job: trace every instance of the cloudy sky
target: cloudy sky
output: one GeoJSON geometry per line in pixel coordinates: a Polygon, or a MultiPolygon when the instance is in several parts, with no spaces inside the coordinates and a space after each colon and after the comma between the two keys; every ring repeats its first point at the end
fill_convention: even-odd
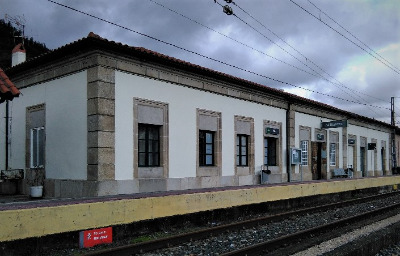
{"type": "Polygon", "coordinates": [[[325,103],[342,109],[390,123],[391,97],[395,97],[396,122],[400,122],[400,0],[236,0],[229,4],[221,0],[41,0],[0,0],[0,18],[11,17],[25,20],[25,34],[44,44],[49,48],[54,49],[87,36],[91,31],[106,39],[134,46],[139,46],[219,71],[325,103]],[[233,15],[227,15],[222,10],[226,4],[233,10],[233,15]]]}

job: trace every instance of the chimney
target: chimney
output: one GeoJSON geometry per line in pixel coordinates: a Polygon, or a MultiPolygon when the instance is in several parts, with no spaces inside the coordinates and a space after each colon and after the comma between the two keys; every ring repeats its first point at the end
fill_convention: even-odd
{"type": "Polygon", "coordinates": [[[26,59],[26,51],[23,46],[21,42],[20,44],[16,45],[12,51],[12,67],[21,63],[25,61],[26,59]]]}

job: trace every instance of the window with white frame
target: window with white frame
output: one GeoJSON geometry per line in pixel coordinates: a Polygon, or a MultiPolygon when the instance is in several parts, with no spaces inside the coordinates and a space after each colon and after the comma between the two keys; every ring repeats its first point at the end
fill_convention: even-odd
{"type": "Polygon", "coordinates": [[[31,149],[30,147],[31,152],[30,165],[31,168],[43,168],[45,163],[45,131],[44,127],[37,127],[31,129],[30,135],[31,149]]]}
{"type": "Polygon", "coordinates": [[[307,140],[302,140],[301,143],[301,164],[304,166],[308,166],[308,155],[309,141],[307,140]]]}
{"type": "Polygon", "coordinates": [[[330,143],[330,150],[329,155],[330,161],[329,159],[330,163],[330,166],[336,166],[336,143],[330,143]]]}

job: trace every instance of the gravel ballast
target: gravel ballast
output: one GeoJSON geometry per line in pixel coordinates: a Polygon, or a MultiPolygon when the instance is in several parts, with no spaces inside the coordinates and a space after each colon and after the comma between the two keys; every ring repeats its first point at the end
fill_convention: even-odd
{"type": "MultiPolygon", "coordinates": [[[[400,196],[396,196],[356,205],[348,206],[330,211],[307,214],[303,216],[298,216],[281,221],[249,229],[234,231],[199,241],[195,241],[179,246],[155,252],[142,254],[147,256],[152,255],[218,255],[222,253],[227,252],[248,246],[252,244],[264,242],[278,237],[294,233],[306,229],[352,216],[396,203],[400,201],[400,196]]],[[[356,230],[352,235],[355,238],[365,233],[372,232],[375,228],[383,227],[392,221],[399,221],[396,219],[391,220],[386,220],[379,224],[373,225],[367,229],[362,228],[357,234],[356,230]]],[[[328,248],[333,248],[332,241],[320,246],[321,248],[326,247],[326,250],[332,250],[328,248]]],[[[350,241],[346,233],[346,239],[342,238],[343,242],[345,240],[350,241]]],[[[309,253],[301,255],[314,255],[318,254],[309,253]]],[[[340,237],[336,243],[340,244],[340,237]]],[[[317,250],[318,246],[313,250],[317,250]]]]}

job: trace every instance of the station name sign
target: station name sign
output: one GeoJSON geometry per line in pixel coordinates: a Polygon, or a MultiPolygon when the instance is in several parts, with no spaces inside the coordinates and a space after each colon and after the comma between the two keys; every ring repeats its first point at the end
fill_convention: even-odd
{"type": "Polygon", "coordinates": [[[321,128],[332,128],[347,127],[347,120],[341,120],[339,121],[322,122],[321,123],[321,128]]]}

